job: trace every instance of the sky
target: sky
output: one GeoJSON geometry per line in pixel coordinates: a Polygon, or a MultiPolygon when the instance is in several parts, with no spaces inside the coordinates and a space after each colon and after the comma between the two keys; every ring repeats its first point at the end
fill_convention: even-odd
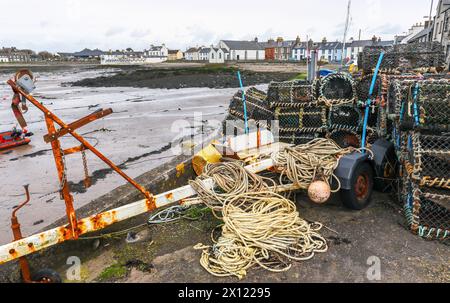
{"type": "MultiPolygon", "coordinates": [[[[308,36],[317,42],[325,37],[330,41],[342,40],[348,0],[261,0],[257,1],[231,0],[219,1],[197,0],[120,0],[52,0],[22,1],[0,0],[0,46],[14,46],[38,51],[47,50],[53,52],[72,52],[86,48],[108,50],[124,49],[130,47],[136,50],[148,48],[152,44],[166,44],[169,48],[185,50],[188,46],[196,46],[216,44],[221,39],[238,39],[249,40],[258,37],[260,41],[281,36],[287,39],[295,39],[298,35],[304,41],[308,36]]],[[[369,39],[374,35],[391,40],[396,35],[407,31],[415,23],[425,21],[424,16],[429,15],[431,0],[352,0],[351,23],[348,37],[357,38],[360,29],[362,39],[369,39]]]]}

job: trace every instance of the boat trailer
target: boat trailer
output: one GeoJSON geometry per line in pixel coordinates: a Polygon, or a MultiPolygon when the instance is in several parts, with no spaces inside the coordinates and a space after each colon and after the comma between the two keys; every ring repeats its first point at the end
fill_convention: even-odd
{"type": "MultiPolygon", "coordinates": [[[[61,199],[65,201],[66,213],[68,224],[61,226],[24,238],[21,233],[19,221],[16,214],[30,199],[28,186],[25,187],[27,199],[14,210],[12,217],[12,226],[14,237],[14,242],[0,246],[0,265],[18,259],[24,282],[52,282],[47,278],[43,278],[39,281],[32,281],[26,256],[49,247],[71,240],[76,240],[82,235],[100,230],[114,224],[168,205],[177,203],[182,204],[184,200],[196,195],[195,190],[189,185],[161,194],[154,196],[143,187],[130,177],[92,145],[76,132],[77,129],[112,113],[112,109],[100,110],[69,124],[64,122],[36,99],[25,91],[12,80],[8,82],[14,92],[24,97],[35,106],[44,113],[48,132],[44,137],[44,141],[51,144],[60,184],[60,191],[61,199]],[[133,203],[82,219],[78,219],[73,204],[74,200],[70,192],[70,186],[66,179],[66,171],[65,156],[79,152],[84,153],[89,150],[120,175],[129,183],[142,193],[143,199],[133,203]],[[78,141],[80,145],[66,149],[62,148],[60,138],[66,135],[70,135],[78,141]],[[55,125],[59,126],[58,130],[55,125]]],[[[270,159],[245,167],[250,171],[257,173],[271,168],[275,165],[270,159]]],[[[209,189],[215,185],[212,179],[203,181],[209,189]]],[[[90,181],[87,175],[84,183],[86,187],[90,187],[90,181]]]]}

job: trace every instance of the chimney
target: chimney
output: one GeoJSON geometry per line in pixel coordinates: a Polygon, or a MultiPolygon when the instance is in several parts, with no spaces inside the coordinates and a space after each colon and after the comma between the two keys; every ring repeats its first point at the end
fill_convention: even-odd
{"type": "Polygon", "coordinates": [[[282,37],[278,37],[277,40],[278,43],[280,43],[284,41],[284,39],[282,37]]]}
{"type": "Polygon", "coordinates": [[[372,38],[372,42],[374,45],[377,41],[377,37],[374,35],[372,38]]]}
{"type": "Polygon", "coordinates": [[[296,44],[299,44],[301,41],[300,36],[297,36],[296,40],[296,44]]]}
{"type": "Polygon", "coordinates": [[[322,43],[327,43],[327,39],[325,36],[322,40],[322,43]]]}
{"type": "Polygon", "coordinates": [[[258,43],[258,37],[255,37],[254,42],[258,43]]]}

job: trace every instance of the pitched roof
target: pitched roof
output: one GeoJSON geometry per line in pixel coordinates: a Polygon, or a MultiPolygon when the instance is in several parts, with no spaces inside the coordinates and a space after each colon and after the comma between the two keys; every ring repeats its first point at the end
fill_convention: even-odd
{"type": "Polygon", "coordinates": [[[222,42],[226,44],[230,49],[235,50],[262,50],[266,49],[259,43],[254,41],[240,41],[226,40],[222,40],[222,42]]]}
{"type": "Polygon", "coordinates": [[[324,50],[331,49],[337,49],[342,48],[343,44],[340,42],[320,42],[322,43],[318,43],[319,47],[319,49],[326,49],[324,50]]]}
{"type": "Polygon", "coordinates": [[[185,53],[194,53],[199,52],[199,48],[192,47],[187,50],[186,51],[185,53]]]}
{"type": "Polygon", "coordinates": [[[211,48],[202,48],[200,51],[200,53],[205,54],[207,54],[211,52],[211,48]]]}
{"type": "Polygon", "coordinates": [[[151,51],[159,51],[161,50],[163,46],[157,46],[151,45],[150,49],[148,50],[151,51]]]}
{"type": "Polygon", "coordinates": [[[265,48],[281,48],[279,47],[289,48],[293,47],[296,43],[296,41],[292,40],[287,40],[285,41],[279,42],[275,41],[265,42],[259,43],[265,48]]]}
{"type": "Polygon", "coordinates": [[[171,54],[176,54],[181,51],[179,50],[169,50],[168,53],[171,54]]]}
{"type": "Polygon", "coordinates": [[[428,35],[431,31],[431,27],[427,27],[429,28],[426,28],[421,31],[411,38],[410,38],[408,42],[414,42],[414,40],[416,40],[422,37],[427,36],[428,36],[428,35]]]}
{"type": "Polygon", "coordinates": [[[296,43],[293,47],[293,49],[307,49],[308,45],[308,42],[305,41],[305,42],[296,43]]]}

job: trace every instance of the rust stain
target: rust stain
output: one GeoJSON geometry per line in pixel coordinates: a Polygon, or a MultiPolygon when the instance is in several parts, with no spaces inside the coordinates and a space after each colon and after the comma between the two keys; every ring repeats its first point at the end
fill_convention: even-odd
{"type": "Polygon", "coordinates": [[[28,242],[28,248],[31,253],[35,252],[36,250],[34,244],[30,242],[29,244],[28,242]]]}
{"type": "Polygon", "coordinates": [[[111,225],[117,222],[116,213],[117,215],[116,211],[111,211],[113,212],[107,212],[95,215],[88,220],[92,223],[93,229],[94,230],[99,230],[111,225]]]}
{"type": "Polygon", "coordinates": [[[173,193],[169,193],[165,195],[166,199],[170,201],[173,200],[174,196],[173,197],[173,193]]]}
{"type": "Polygon", "coordinates": [[[178,178],[183,174],[184,174],[185,170],[185,165],[186,164],[182,163],[176,166],[177,175],[177,179],[178,178]]]}
{"type": "Polygon", "coordinates": [[[152,195],[151,199],[147,199],[146,202],[146,208],[148,212],[153,211],[155,208],[156,210],[156,200],[152,195]]]}
{"type": "Polygon", "coordinates": [[[10,248],[9,253],[13,258],[17,258],[18,256],[18,254],[16,250],[15,249],[11,249],[10,248]]]}
{"type": "Polygon", "coordinates": [[[58,243],[64,242],[68,240],[72,239],[71,232],[69,229],[69,226],[63,226],[65,227],[60,227],[58,231],[58,243]]]}

